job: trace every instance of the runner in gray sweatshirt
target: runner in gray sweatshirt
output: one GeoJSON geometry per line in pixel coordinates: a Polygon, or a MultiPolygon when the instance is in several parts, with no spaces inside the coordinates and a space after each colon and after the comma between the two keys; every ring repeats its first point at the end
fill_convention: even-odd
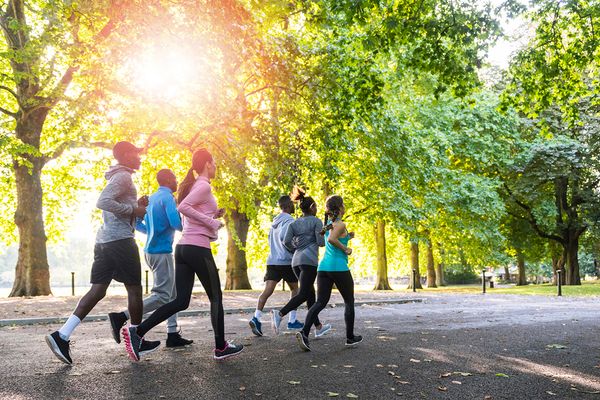
{"type": "MultiPolygon", "coordinates": [[[[289,286],[291,290],[291,297],[298,295],[298,279],[291,267],[293,251],[286,248],[282,242],[289,226],[295,220],[291,215],[294,211],[294,205],[289,195],[280,196],[278,203],[281,211],[274,219],[268,235],[269,249],[269,254],[267,260],[267,270],[264,279],[265,283],[265,287],[258,300],[254,316],[249,322],[252,332],[257,336],[263,336],[261,319],[263,310],[267,300],[272,294],[278,282],[283,279],[289,286]]],[[[294,308],[290,313],[288,325],[288,329],[298,330],[302,328],[303,324],[296,319],[296,312],[294,308]]]]}
{"type": "MultiPolygon", "coordinates": [[[[60,329],[46,336],[46,342],[58,359],[67,364],[72,364],[70,352],[70,337],[73,331],[105,295],[108,287],[113,279],[125,284],[128,296],[128,306],[132,324],[140,324],[142,317],[142,306],[141,266],[138,247],[134,239],[134,222],[136,217],[144,217],[148,201],[146,195],[136,201],[137,193],[131,175],[141,166],[140,155],[141,149],[128,142],[118,142],[113,149],[113,154],[118,164],[110,168],[106,175],[107,183],[97,202],[97,207],[102,210],[103,224],[97,233],[94,251],[94,259],[91,271],[91,288],[80,300],[72,314],[60,329]]],[[[144,352],[150,352],[159,347],[160,342],[143,341],[144,352]]]]}
{"type": "MultiPolygon", "coordinates": [[[[310,197],[305,196],[305,192],[296,186],[292,194],[292,199],[299,202],[300,208],[304,215],[290,224],[283,239],[283,245],[289,250],[294,252],[292,259],[292,267],[295,274],[299,277],[300,287],[299,293],[295,296],[281,309],[272,311],[272,323],[275,333],[279,333],[279,327],[282,317],[305,302],[309,309],[315,302],[315,294],[314,283],[317,275],[318,257],[319,247],[323,247],[325,243],[321,232],[323,225],[322,221],[316,217],[317,209],[315,201],[310,197]]],[[[314,323],[316,330],[315,337],[320,337],[332,328],[329,324],[323,326],[319,320],[314,323]]]]}

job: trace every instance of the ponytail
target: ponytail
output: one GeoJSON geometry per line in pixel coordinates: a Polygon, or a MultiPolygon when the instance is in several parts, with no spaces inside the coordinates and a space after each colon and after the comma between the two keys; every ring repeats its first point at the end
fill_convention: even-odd
{"type": "Polygon", "coordinates": [[[193,168],[190,168],[184,179],[180,184],[178,190],[178,199],[177,199],[179,204],[182,202],[189,193],[196,179],[194,175],[193,168]]]}
{"type": "Polygon", "coordinates": [[[195,170],[199,175],[206,165],[214,159],[211,154],[206,148],[202,148],[193,152],[192,161],[192,165],[184,179],[181,183],[179,187],[178,194],[178,203],[181,203],[189,193],[196,179],[194,175],[195,170]]]}
{"type": "Polygon", "coordinates": [[[293,201],[299,202],[299,208],[306,214],[310,214],[311,208],[315,202],[313,198],[309,196],[306,196],[306,191],[295,184],[292,192],[290,196],[293,201]]]}
{"type": "Polygon", "coordinates": [[[320,233],[324,235],[326,231],[333,229],[333,224],[338,218],[340,213],[340,209],[343,205],[343,201],[342,196],[334,195],[327,198],[325,208],[326,208],[324,220],[324,225],[320,233]]]}

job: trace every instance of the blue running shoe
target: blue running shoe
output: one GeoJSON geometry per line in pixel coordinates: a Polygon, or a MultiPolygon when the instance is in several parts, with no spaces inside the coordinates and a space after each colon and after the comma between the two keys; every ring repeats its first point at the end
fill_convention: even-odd
{"type": "Polygon", "coordinates": [[[260,321],[255,317],[253,317],[249,322],[249,326],[250,326],[254,335],[261,337],[263,336],[262,329],[262,325],[260,321]]]}
{"type": "Polygon", "coordinates": [[[288,322],[287,327],[288,330],[299,330],[303,328],[305,324],[297,320],[293,321],[295,322],[288,322]]]}

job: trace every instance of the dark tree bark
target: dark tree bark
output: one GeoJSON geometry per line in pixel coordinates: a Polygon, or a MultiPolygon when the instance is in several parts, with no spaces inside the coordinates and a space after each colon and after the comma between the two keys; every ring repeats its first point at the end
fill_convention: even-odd
{"type": "Polygon", "coordinates": [[[525,258],[523,252],[519,250],[517,250],[517,260],[518,274],[518,278],[517,285],[527,285],[527,281],[525,263],[525,258]]]}
{"type": "Polygon", "coordinates": [[[408,290],[413,288],[412,270],[416,271],[416,282],[415,289],[422,289],[420,278],[421,279],[419,268],[419,243],[418,239],[411,239],[411,270],[409,275],[409,279],[408,290]]]}
{"type": "Polygon", "coordinates": [[[437,264],[436,265],[436,283],[437,287],[446,286],[445,277],[444,279],[445,257],[445,252],[443,247],[438,243],[439,253],[440,251],[440,257],[441,261],[437,264]]]}
{"type": "Polygon", "coordinates": [[[381,220],[377,220],[375,227],[375,237],[377,252],[377,275],[374,290],[392,290],[388,280],[388,268],[386,250],[385,221],[381,220]]]}
{"type": "Polygon", "coordinates": [[[235,210],[228,210],[225,217],[228,234],[228,241],[226,267],[226,277],[225,290],[231,290],[252,289],[247,274],[247,263],[245,251],[249,226],[249,220],[246,215],[235,210]]]}
{"type": "Polygon", "coordinates": [[[437,288],[436,281],[436,276],[435,265],[434,260],[433,245],[429,238],[427,241],[427,281],[426,283],[428,288],[437,288]]]}

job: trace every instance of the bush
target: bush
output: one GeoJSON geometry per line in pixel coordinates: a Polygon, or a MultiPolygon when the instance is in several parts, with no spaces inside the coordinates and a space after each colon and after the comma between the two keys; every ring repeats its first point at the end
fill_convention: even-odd
{"type": "Polygon", "coordinates": [[[452,265],[447,268],[445,272],[444,278],[448,284],[469,284],[478,283],[480,280],[480,276],[473,271],[471,267],[467,267],[460,265],[452,265]]]}

